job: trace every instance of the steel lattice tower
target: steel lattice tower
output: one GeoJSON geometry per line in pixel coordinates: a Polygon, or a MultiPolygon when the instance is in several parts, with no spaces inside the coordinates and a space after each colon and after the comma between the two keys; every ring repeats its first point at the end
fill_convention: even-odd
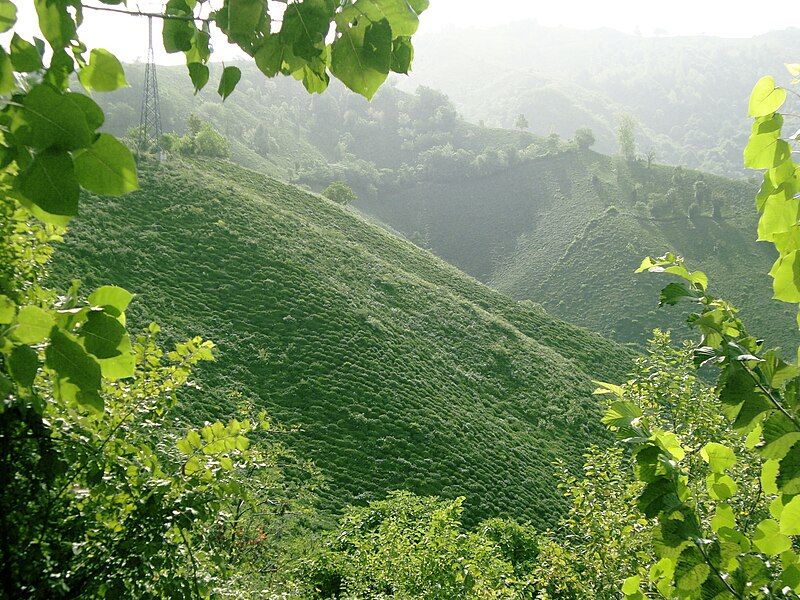
{"type": "Polygon", "coordinates": [[[158,148],[162,134],[162,128],[159,101],[158,85],[154,58],[152,17],[148,17],[149,37],[149,42],[144,79],[144,87],[140,119],[140,128],[143,138],[158,148]]]}

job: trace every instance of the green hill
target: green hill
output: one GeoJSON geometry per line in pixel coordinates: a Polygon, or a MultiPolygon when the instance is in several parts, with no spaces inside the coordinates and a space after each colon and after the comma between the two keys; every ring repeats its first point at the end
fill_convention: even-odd
{"type": "Polygon", "coordinates": [[[199,373],[201,389],[190,398],[187,410],[197,421],[232,412],[243,399],[265,407],[283,424],[302,427],[286,439],[331,479],[325,499],[329,507],[380,497],[388,490],[402,488],[422,494],[467,495],[469,516],[512,515],[551,525],[563,504],[552,475],[552,462],[559,457],[577,468],[584,447],[602,437],[590,378],[621,379],[632,354],[600,336],[554,319],[531,302],[516,302],[483,285],[408,242],[364,221],[354,212],[292,186],[223,162],[172,162],[141,165],[142,191],[120,199],[91,198],[55,261],[55,279],[63,283],[79,272],[88,285],[113,282],[139,294],[130,312],[134,328],[155,319],[174,340],[198,334],[218,343],[218,361],[199,373]]]}
{"type": "Polygon", "coordinates": [[[633,275],[643,256],[675,251],[685,256],[692,266],[707,271],[715,290],[742,308],[751,328],[770,342],[791,350],[799,341],[791,325],[794,318],[791,307],[771,301],[771,279],[766,275],[774,259],[770,245],[755,243],[756,215],[752,200],[757,186],[687,170],[640,163],[631,164],[591,152],[568,151],[528,160],[493,176],[440,179],[398,190],[373,201],[363,199],[360,206],[411,238],[420,240],[442,258],[512,297],[533,299],[553,314],[626,342],[642,342],[655,325],[675,329],[683,320],[685,308],[657,309],[658,292],[666,280],[655,276],[633,275]]]}

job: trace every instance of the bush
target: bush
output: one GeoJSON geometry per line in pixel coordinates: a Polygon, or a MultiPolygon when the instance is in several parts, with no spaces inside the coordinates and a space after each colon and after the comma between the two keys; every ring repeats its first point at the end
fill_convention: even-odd
{"type": "Polygon", "coordinates": [[[357,196],[352,189],[352,188],[342,181],[334,181],[323,190],[322,195],[336,203],[343,205],[347,205],[357,200],[357,196]]]}

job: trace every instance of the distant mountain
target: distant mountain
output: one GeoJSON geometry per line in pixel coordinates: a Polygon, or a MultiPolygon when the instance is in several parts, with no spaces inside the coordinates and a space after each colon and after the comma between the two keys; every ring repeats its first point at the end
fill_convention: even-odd
{"type": "Polygon", "coordinates": [[[141,191],[119,199],[88,197],[82,205],[91,207],[76,223],[54,262],[54,278],[63,283],[80,273],[89,287],[99,282],[122,285],[138,295],[129,313],[132,331],[155,319],[174,340],[198,334],[218,344],[218,361],[199,371],[200,389],[188,401],[186,410],[197,422],[233,412],[241,401],[265,407],[282,423],[302,428],[285,439],[331,479],[326,498],[330,508],[384,496],[391,489],[408,489],[420,494],[467,495],[469,517],[511,515],[553,526],[564,504],[551,465],[558,458],[577,470],[586,445],[605,439],[590,379],[622,380],[634,354],[598,335],[553,318],[531,302],[517,302],[481,284],[411,243],[361,219],[354,211],[265,176],[224,162],[169,160],[162,164],[141,164],[141,191]]]}
{"type": "Polygon", "coordinates": [[[800,29],[789,29],[747,39],[703,37],[641,37],[604,29],[588,31],[540,26],[531,21],[484,29],[453,29],[415,37],[416,57],[412,78],[401,83],[407,90],[419,84],[435,87],[448,95],[468,120],[498,127],[514,128],[517,115],[525,114],[533,132],[544,136],[552,131],[569,138],[578,127],[591,127],[599,141],[598,149],[608,154],[616,151],[616,125],[621,114],[631,114],[640,125],[638,139],[642,154],[653,148],[660,162],[686,166],[731,177],[742,177],[742,150],[748,136],[747,99],[754,82],[764,74],[774,74],[778,80],[790,80],[783,63],[796,62],[800,39],[800,29]]]}

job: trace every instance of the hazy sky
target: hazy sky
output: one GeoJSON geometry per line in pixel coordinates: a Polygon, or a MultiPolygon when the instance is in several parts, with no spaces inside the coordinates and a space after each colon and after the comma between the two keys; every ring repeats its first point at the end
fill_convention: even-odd
{"type": "MultiPolygon", "coordinates": [[[[674,35],[699,34],[742,37],[754,35],[800,23],[791,23],[782,16],[797,14],[797,0],[771,0],[769,14],[776,15],[771,23],[763,11],[756,19],[745,0],[672,0],[656,2],[645,0],[564,0],[541,2],[537,0],[431,0],[431,8],[423,15],[421,34],[457,27],[488,26],[533,18],[543,25],[560,25],[582,28],[608,27],[631,33],[650,35],[661,32],[674,35]]],[[[142,58],[146,51],[146,19],[112,15],[86,10],[82,34],[89,47],[105,47],[113,50],[122,60],[131,61],[142,58]]],[[[32,33],[35,22],[31,0],[18,0],[21,24],[32,33]]],[[[232,58],[238,54],[219,38],[216,42],[217,58],[232,58]]],[[[129,6],[150,10],[160,4],[151,0],[129,0],[129,6]]],[[[181,63],[182,56],[169,56],[158,50],[157,61],[164,63],[181,63]]],[[[156,22],[156,44],[160,46],[160,24],[156,22]]]]}

